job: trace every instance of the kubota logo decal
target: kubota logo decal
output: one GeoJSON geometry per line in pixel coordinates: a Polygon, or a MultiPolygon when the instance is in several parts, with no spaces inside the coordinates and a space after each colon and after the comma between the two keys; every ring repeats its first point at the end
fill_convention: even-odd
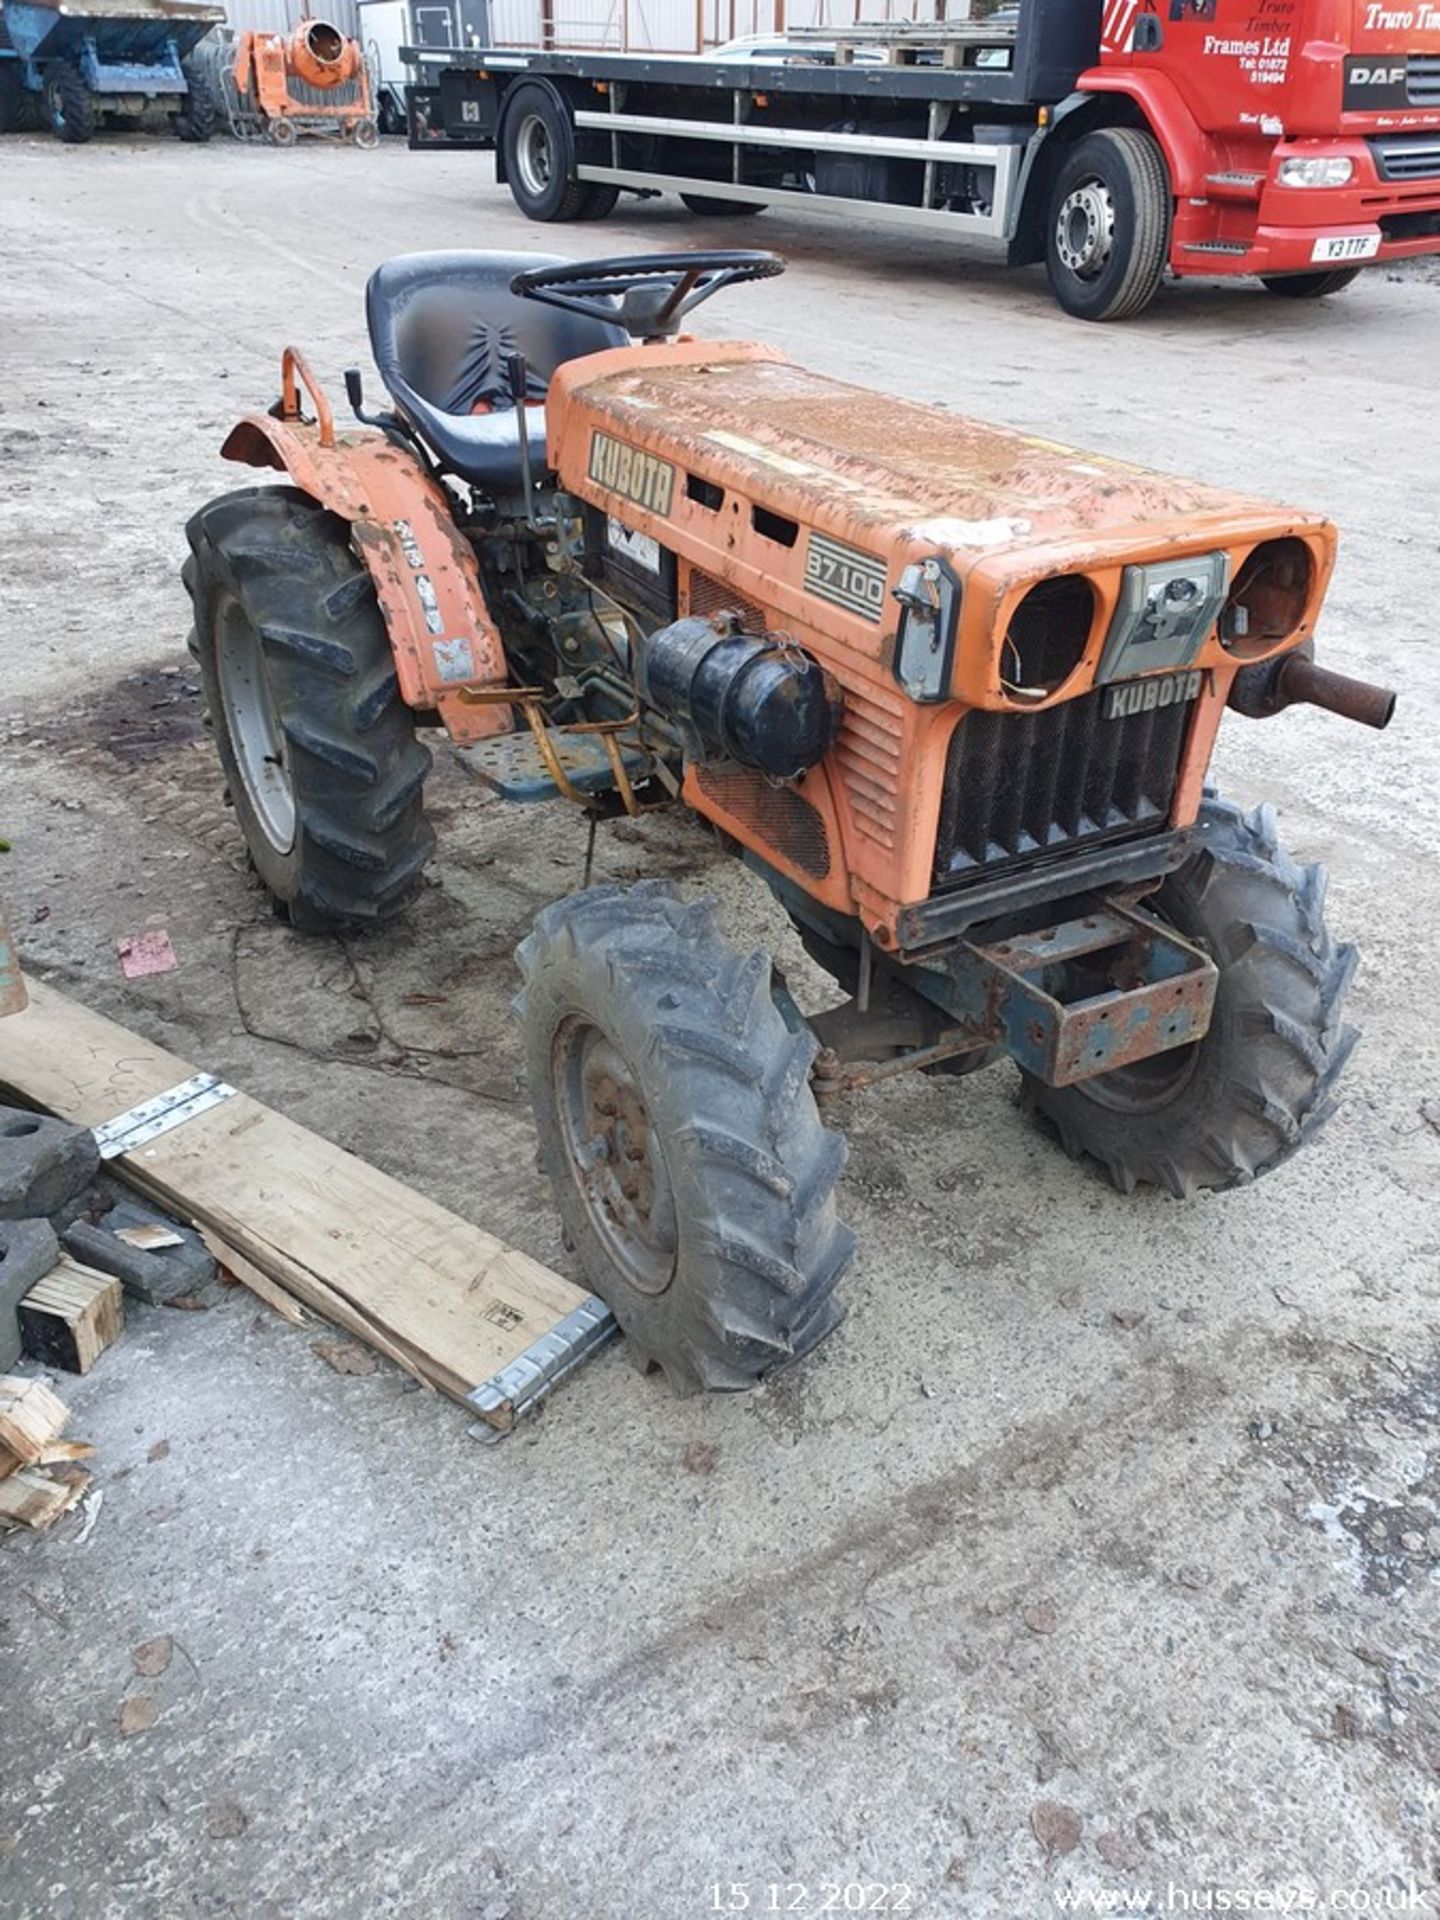
{"type": "Polygon", "coordinates": [[[807,590],[868,621],[879,623],[885,604],[886,569],[883,561],[821,533],[811,532],[808,537],[804,580],[807,590]]]}
{"type": "Polygon", "coordinates": [[[597,430],[591,435],[589,477],[599,486],[663,517],[670,514],[674,488],[675,468],[669,463],[597,430]]]}

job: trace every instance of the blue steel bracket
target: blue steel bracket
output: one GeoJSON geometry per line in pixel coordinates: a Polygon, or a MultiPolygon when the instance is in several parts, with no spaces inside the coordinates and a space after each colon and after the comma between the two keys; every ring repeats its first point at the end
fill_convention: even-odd
{"type": "Polygon", "coordinates": [[[976,1036],[1000,1042],[1023,1069],[1053,1086],[1069,1085],[1201,1039],[1208,1032],[1218,980],[1217,969],[1205,953],[1144,912],[1107,901],[1086,916],[987,946],[964,943],[951,958],[949,1007],[976,1036]],[[1078,980],[1080,997],[1065,990],[1078,980]],[[1077,974],[1077,962],[1091,963],[1077,974]]]}

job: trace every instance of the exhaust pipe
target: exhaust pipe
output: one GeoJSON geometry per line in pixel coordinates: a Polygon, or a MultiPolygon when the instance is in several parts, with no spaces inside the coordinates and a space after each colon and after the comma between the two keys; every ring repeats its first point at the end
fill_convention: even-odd
{"type": "Polygon", "coordinates": [[[1249,718],[1270,718],[1296,703],[1313,705],[1373,729],[1384,730],[1393,717],[1397,696],[1393,690],[1346,676],[1318,666],[1304,649],[1275,660],[1240,670],[1231,686],[1228,705],[1249,718]]]}

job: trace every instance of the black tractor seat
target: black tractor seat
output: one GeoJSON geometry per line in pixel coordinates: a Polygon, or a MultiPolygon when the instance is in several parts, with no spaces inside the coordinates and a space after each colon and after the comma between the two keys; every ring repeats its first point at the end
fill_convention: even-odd
{"type": "MultiPolygon", "coordinates": [[[[528,268],[564,264],[558,256],[469,251],[401,255],[377,267],[366,287],[366,310],[373,357],[399,416],[429,445],[443,467],[490,494],[511,494],[521,487],[519,422],[510,387],[507,360],[518,352],[526,357],[528,398],[542,400],[554,370],[565,361],[629,342],[624,329],[522,298],[509,290],[513,277],[528,268]]],[[[525,420],[536,472],[545,467],[544,410],[531,406],[525,420]]]]}

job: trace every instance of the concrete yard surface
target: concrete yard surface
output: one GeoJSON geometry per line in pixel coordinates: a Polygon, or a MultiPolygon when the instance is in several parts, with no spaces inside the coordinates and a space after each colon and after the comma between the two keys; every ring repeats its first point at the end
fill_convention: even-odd
{"type": "MultiPolygon", "coordinates": [[[[671,200],[627,203],[603,226],[528,227],[479,155],[256,149],[114,137],[75,150],[35,137],[0,145],[0,836],[0,891],[31,971],[336,1140],[577,1279],[535,1158],[513,1021],[514,949],[541,905],[581,884],[584,830],[560,805],[522,812],[485,799],[441,746],[429,799],[441,842],[432,882],[408,918],[371,940],[299,939],[274,920],[251,879],[201,718],[179,574],[186,518],[211,495],[258,478],[216,457],[232,417],[274,399],[281,347],[301,343],[341,406],[343,367],[364,364],[363,282],[394,252],[456,246],[613,255],[704,243],[778,247],[791,271],[705,308],[700,331],[767,339],[830,374],[1332,514],[1344,533],[1320,658],[1404,692],[1384,736],[1302,709],[1265,724],[1226,720],[1216,771],[1233,797],[1275,803],[1288,847],[1329,865],[1331,925],[1362,948],[1352,1011],[1364,1031],[1336,1116],[1312,1148],[1251,1189],[1191,1203],[1116,1192],[1026,1122],[1008,1065],[971,1080],[908,1078],[850,1103],[842,1209],[860,1236],[845,1325],[808,1362],[749,1397],[674,1401],[611,1346],[502,1445],[477,1445],[460,1410],[388,1367],[349,1377],[241,1289],[194,1313],[129,1306],[127,1334],[86,1379],[61,1381],[75,1435],[98,1446],[91,1496],[48,1534],[0,1539],[0,1914],[7,1920],[370,1920],[694,1920],[718,1912],[882,1911],[1038,1920],[1114,1891],[1153,1892],[1152,1911],[1309,1911],[1434,1912],[1440,1860],[1440,1129],[1440,1039],[1435,450],[1440,283],[1433,272],[1374,273],[1326,304],[1271,301],[1255,285],[1175,285],[1137,323],[1098,329],[1062,318],[1039,277],[834,219],[696,223],[671,200]],[[177,971],[126,982],[116,942],[164,928],[177,971]]],[[[820,991],[782,915],[692,821],[665,815],[600,832],[596,878],[659,876],[719,896],[736,940],[771,945],[804,995],[820,991]]]]}

